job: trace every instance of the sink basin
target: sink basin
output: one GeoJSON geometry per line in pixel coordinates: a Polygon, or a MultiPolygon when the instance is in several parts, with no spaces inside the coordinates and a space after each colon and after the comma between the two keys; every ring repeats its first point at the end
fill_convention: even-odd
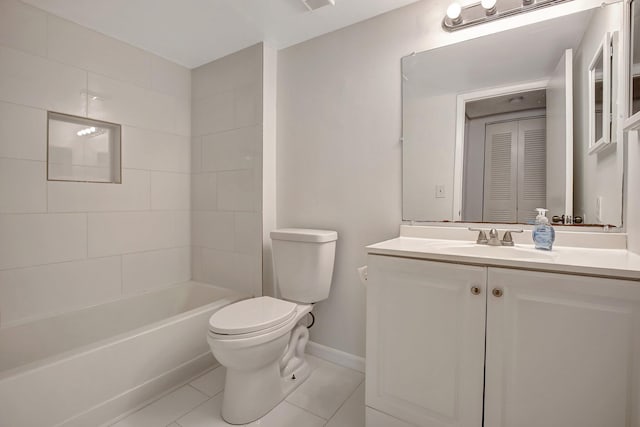
{"type": "Polygon", "coordinates": [[[541,251],[529,246],[497,246],[481,245],[467,242],[453,241],[449,242],[441,241],[439,242],[432,242],[428,244],[429,249],[440,252],[444,254],[492,258],[527,260],[534,260],[544,261],[554,259],[552,252],[541,251]]]}

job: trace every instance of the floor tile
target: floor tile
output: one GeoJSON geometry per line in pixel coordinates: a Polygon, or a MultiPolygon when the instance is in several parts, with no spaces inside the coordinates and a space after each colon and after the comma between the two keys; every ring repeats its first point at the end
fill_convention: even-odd
{"type": "Polygon", "coordinates": [[[219,393],[219,394],[197,407],[187,414],[177,420],[180,427],[226,427],[230,425],[223,420],[221,416],[221,410],[223,393],[219,393]]]}
{"type": "Polygon", "coordinates": [[[364,379],[364,374],[347,368],[341,367],[312,356],[307,355],[307,359],[313,368],[312,375],[285,400],[327,420],[332,417],[347,398],[351,395],[364,379]]]}
{"type": "Polygon", "coordinates": [[[390,416],[384,413],[375,410],[369,407],[365,407],[366,415],[366,427],[412,427],[411,425],[403,421],[390,416]]]}
{"type": "Polygon", "coordinates": [[[365,384],[364,380],[356,390],[329,421],[326,425],[326,427],[365,427],[365,384]]]}
{"type": "Polygon", "coordinates": [[[166,426],[171,423],[209,398],[206,395],[187,385],[180,388],[154,402],[113,425],[113,427],[153,427],[166,426]]]}
{"type": "Polygon", "coordinates": [[[247,426],[262,427],[321,427],[325,425],[326,420],[316,416],[302,409],[283,401],[265,416],[254,422],[247,424],[247,426]]]}
{"type": "Polygon", "coordinates": [[[205,394],[211,397],[214,396],[223,390],[225,378],[226,370],[223,366],[219,366],[191,382],[190,385],[205,394]]]}

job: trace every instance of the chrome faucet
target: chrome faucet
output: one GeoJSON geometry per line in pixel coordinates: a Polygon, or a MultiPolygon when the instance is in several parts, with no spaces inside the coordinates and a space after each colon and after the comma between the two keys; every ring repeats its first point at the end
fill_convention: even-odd
{"type": "Polygon", "coordinates": [[[505,232],[504,233],[502,240],[499,237],[499,230],[495,228],[492,228],[488,230],[484,229],[477,228],[473,228],[469,227],[468,230],[472,231],[476,231],[479,233],[476,242],[478,244],[493,246],[514,246],[513,238],[511,233],[522,233],[524,229],[513,229],[501,230],[505,232]],[[489,238],[487,238],[486,231],[490,232],[489,233],[489,238]]]}

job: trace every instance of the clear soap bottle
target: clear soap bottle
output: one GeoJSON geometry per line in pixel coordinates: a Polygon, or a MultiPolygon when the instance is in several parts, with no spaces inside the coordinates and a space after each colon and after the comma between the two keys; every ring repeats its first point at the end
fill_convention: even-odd
{"type": "Polygon", "coordinates": [[[555,229],[549,224],[549,220],[546,216],[547,209],[541,208],[536,208],[538,213],[532,235],[535,246],[536,249],[547,250],[551,251],[555,238],[555,229]]]}

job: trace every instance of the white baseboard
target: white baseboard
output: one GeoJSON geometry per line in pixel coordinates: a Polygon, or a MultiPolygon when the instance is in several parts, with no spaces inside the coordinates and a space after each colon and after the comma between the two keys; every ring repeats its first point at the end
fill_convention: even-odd
{"type": "Polygon", "coordinates": [[[365,371],[365,358],[348,353],[323,345],[310,341],[307,343],[306,350],[307,353],[344,367],[352,369],[364,373],[365,371]]]}

